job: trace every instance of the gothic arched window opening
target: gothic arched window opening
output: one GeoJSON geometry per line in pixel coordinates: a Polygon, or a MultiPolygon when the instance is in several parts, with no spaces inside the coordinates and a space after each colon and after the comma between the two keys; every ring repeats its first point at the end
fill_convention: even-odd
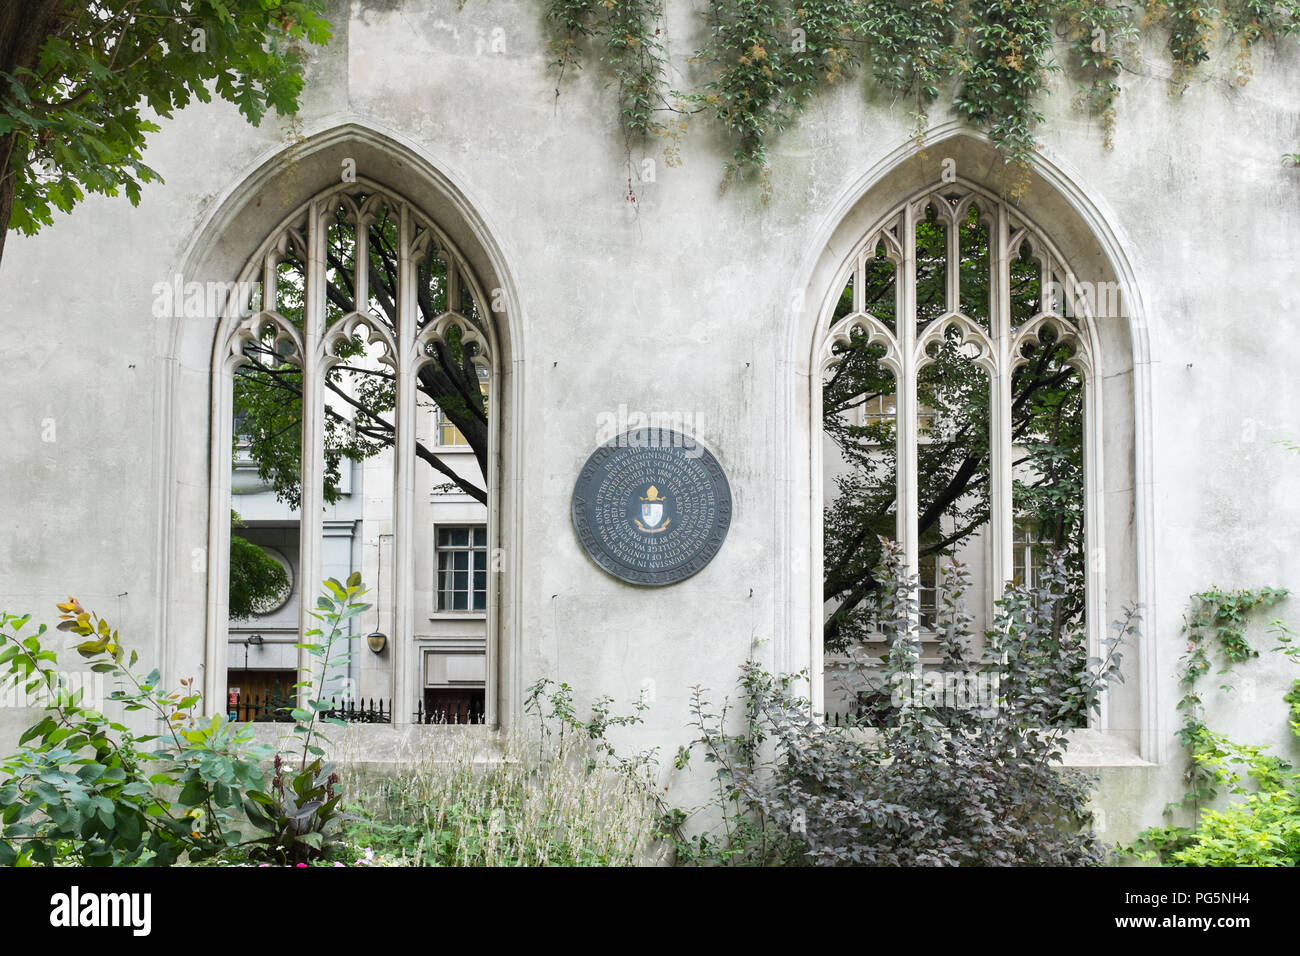
{"type": "Polygon", "coordinates": [[[207,692],[235,700],[273,671],[289,685],[307,671],[308,653],[291,648],[314,623],[311,617],[320,580],[361,571],[373,609],[352,627],[387,637],[390,655],[366,657],[359,641],[349,668],[332,676],[327,696],[388,698],[391,718],[404,723],[429,712],[450,679],[463,706],[445,719],[475,722],[492,719],[495,598],[484,561],[475,561],[473,576],[460,580],[441,545],[450,518],[486,553],[496,529],[488,527],[498,429],[487,413],[497,378],[488,300],[469,263],[443,231],[417,208],[374,183],[360,181],[336,186],[288,216],[249,261],[238,287],[252,292],[226,312],[214,384],[214,427],[226,430],[224,463],[215,460],[211,527],[214,559],[208,592],[218,607],[227,608],[241,567],[230,551],[231,537],[293,555],[297,601],[282,602],[273,613],[229,619],[228,660],[211,653],[207,692]],[[468,595],[466,602],[443,601],[448,593],[468,595]],[[232,530],[229,515],[233,504],[241,524],[232,530]],[[467,611],[448,624],[444,610],[467,611]]]}
{"type": "Polygon", "coordinates": [[[1096,396],[1086,303],[1075,300],[1072,272],[1052,241],[1013,208],[970,183],[933,184],[885,216],[868,232],[842,276],[842,292],[832,304],[817,351],[824,448],[823,578],[824,646],[830,664],[846,650],[882,652],[887,640],[879,623],[881,537],[899,541],[916,585],[923,664],[937,662],[936,612],[943,598],[946,571],[959,561],[971,574],[964,602],[981,630],[1010,580],[1034,585],[1049,551],[1061,552],[1067,573],[1064,597],[1057,607],[1052,629],[1083,661],[1095,639],[1089,613],[1090,541],[1097,532],[1085,489],[1097,480],[1096,443],[1085,438],[1096,396]]]}

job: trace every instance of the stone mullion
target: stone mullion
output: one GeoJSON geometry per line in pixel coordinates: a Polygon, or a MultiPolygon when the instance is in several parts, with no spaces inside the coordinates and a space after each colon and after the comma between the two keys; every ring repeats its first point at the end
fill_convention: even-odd
{"type": "Polygon", "coordinates": [[[277,258],[274,251],[267,253],[263,263],[263,284],[261,310],[266,311],[276,311],[278,307],[277,258]]]}
{"type": "Polygon", "coordinates": [[[960,292],[960,241],[959,218],[955,215],[947,222],[946,239],[946,264],[945,269],[946,311],[950,313],[963,313],[960,292]]]}
{"type": "MultiPolygon", "coordinates": [[[[897,440],[897,532],[904,552],[907,575],[916,582],[919,568],[918,411],[916,342],[917,338],[916,241],[916,205],[908,204],[903,214],[902,259],[899,271],[901,279],[901,300],[896,325],[899,349],[899,379],[896,390],[897,440]]],[[[919,629],[919,617],[914,610],[909,617],[909,631],[915,635],[919,629]]],[[[911,594],[914,604],[920,598],[916,587],[911,594]]]]}
{"type": "Polygon", "coordinates": [[[445,312],[460,312],[461,278],[456,262],[450,254],[447,258],[445,297],[445,312]]]}
{"type": "Polygon", "coordinates": [[[1012,375],[1009,259],[1009,223],[1006,208],[999,206],[994,209],[994,220],[990,233],[991,244],[989,263],[992,274],[989,278],[991,329],[995,369],[991,379],[990,489],[991,567],[991,597],[995,601],[1001,598],[1014,567],[1013,544],[1013,518],[1012,375]]]}
{"type": "Polygon", "coordinates": [[[869,256],[874,256],[874,247],[871,252],[865,253],[857,258],[854,269],[854,283],[852,295],[852,312],[861,314],[865,312],[865,262],[869,256]]]}
{"type": "MultiPolygon", "coordinates": [[[[325,471],[324,440],[324,392],[325,358],[323,346],[326,311],[326,241],[325,206],[313,201],[309,212],[304,300],[299,530],[300,564],[299,634],[301,643],[306,643],[304,632],[312,627],[322,566],[321,547],[322,514],[324,505],[323,483],[325,471]]],[[[313,657],[305,648],[299,648],[297,658],[299,681],[310,678],[313,657]]],[[[305,707],[310,688],[300,687],[297,694],[298,706],[305,707]]]]}
{"type": "Polygon", "coordinates": [[[412,261],[412,224],[408,206],[402,204],[399,228],[398,309],[395,336],[397,345],[394,465],[394,544],[393,613],[394,631],[392,645],[394,675],[392,713],[394,723],[410,723],[415,709],[410,696],[415,690],[416,659],[414,597],[415,591],[414,508],[417,404],[416,371],[419,359],[416,346],[417,325],[416,274],[412,261]]]}
{"type": "MultiPolygon", "coordinates": [[[[221,640],[206,641],[204,692],[204,713],[209,716],[227,711],[225,700],[229,641],[229,584],[231,528],[231,468],[216,470],[209,507],[208,578],[208,634],[221,634],[221,640]]],[[[233,417],[233,374],[238,362],[229,356],[224,356],[228,365],[216,383],[210,432],[211,440],[210,455],[214,461],[230,460],[229,430],[233,417]]]]}
{"type": "Polygon", "coordinates": [[[1056,272],[1055,262],[1050,253],[1044,253],[1040,262],[1039,307],[1040,312],[1050,312],[1062,315],[1066,315],[1070,291],[1061,286],[1062,302],[1056,302],[1052,290],[1053,277],[1056,272]]]}

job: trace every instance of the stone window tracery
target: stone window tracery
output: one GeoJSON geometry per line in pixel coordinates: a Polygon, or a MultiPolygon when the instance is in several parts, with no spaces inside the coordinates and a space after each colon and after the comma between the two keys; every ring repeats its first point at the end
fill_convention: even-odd
{"type": "MultiPolygon", "coordinates": [[[[436,598],[417,571],[417,563],[434,560],[430,525],[417,517],[427,474],[486,506],[493,484],[498,429],[486,414],[496,382],[494,336],[484,291],[468,262],[443,230],[411,203],[375,183],[362,180],[327,189],[284,220],[249,260],[237,287],[253,290],[226,311],[214,382],[214,448],[232,448],[238,423],[239,453],[256,460],[262,489],[272,489],[299,524],[300,632],[312,627],[318,582],[367,563],[357,549],[383,547],[383,579],[366,599],[377,605],[376,626],[391,627],[393,712],[399,721],[416,708],[419,681],[415,624],[436,606],[436,598]],[[351,537],[360,523],[357,484],[364,477],[366,499],[388,498],[381,520],[391,533],[351,537]],[[427,408],[434,405],[439,419],[461,437],[460,458],[471,450],[476,467],[450,464],[438,454],[442,427],[430,427],[427,408]]],[[[232,456],[214,461],[209,595],[218,608],[225,606],[232,456]]],[[[214,700],[224,694],[220,652],[210,646],[207,690],[214,700]]],[[[485,586],[479,599],[494,613],[492,588],[485,586]]],[[[299,672],[309,663],[305,650],[298,652],[299,672]]],[[[490,638],[486,650],[490,671],[495,649],[490,638]]]]}
{"type": "MultiPolygon", "coordinates": [[[[1015,209],[970,182],[930,185],[877,221],[854,252],[822,325],[815,404],[823,410],[826,480],[822,563],[827,653],[874,640],[878,648],[875,567],[880,557],[877,535],[899,540],[928,610],[943,590],[943,568],[959,559],[973,572],[969,602],[978,624],[991,618],[994,603],[1019,568],[1013,528],[1033,522],[1040,545],[1063,551],[1070,580],[1059,627],[1085,631],[1095,647],[1091,544],[1099,532],[1098,506],[1088,497],[1098,478],[1097,407],[1087,302],[1075,294],[1071,270],[1049,238],[1015,209]]],[[[932,610],[917,621],[924,637],[932,610]]]]}

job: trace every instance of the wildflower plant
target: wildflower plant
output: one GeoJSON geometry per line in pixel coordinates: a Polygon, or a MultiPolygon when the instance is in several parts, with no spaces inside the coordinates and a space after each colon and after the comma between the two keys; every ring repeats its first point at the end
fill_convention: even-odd
{"type": "Polygon", "coordinates": [[[329,742],[320,729],[322,724],[346,726],[344,721],[327,713],[334,706],[323,694],[330,674],[350,662],[350,651],[337,652],[337,648],[353,639],[347,623],[372,606],[359,600],[366,592],[359,573],[352,574],[345,584],[330,578],[312,616],[321,624],[305,632],[304,637],[318,639],[294,645],[315,658],[316,674],[294,685],[307,705],[293,708],[294,732],[300,739],[296,771],[277,753],[270,789],[250,791],[243,804],[249,820],[266,835],[253,843],[251,857],[287,865],[321,858],[330,850],[344,816],[341,804],[340,777],[332,765],[323,763],[325,751],[321,744],[329,742]]]}

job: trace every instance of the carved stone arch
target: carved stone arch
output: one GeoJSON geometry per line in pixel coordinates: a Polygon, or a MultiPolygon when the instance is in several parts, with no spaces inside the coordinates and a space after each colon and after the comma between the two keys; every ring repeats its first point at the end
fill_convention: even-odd
{"type": "Polygon", "coordinates": [[[301,257],[305,257],[307,253],[305,234],[307,225],[306,221],[307,217],[305,209],[302,214],[294,217],[296,221],[286,223],[280,233],[275,239],[272,245],[277,263],[285,258],[291,249],[301,257]]]}
{"type": "Polygon", "coordinates": [[[1026,363],[1027,359],[1021,353],[1026,344],[1043,344],[1042,332],[1048,328],[1056,334],[1056,343],[1071,348],[1072,354],[1067,364],[1077,369],[1087,378],[1091,378],[1093,370],[1089,347],[1086,340],[1074,324],[1054,313],[1041,313],[1018,328],[1012,338],[1010,350],[1012,371],[1026,363]]]}
{"type": "MultiPolygon", "coordinates": [[[[1114,218],[1062,160],[1045,151],[1032,158],[1029,190],[1014,206],[1000,201],[998,177],[1003,166],[985,137],[956,122],[928,133],[924,157],[909,143],[879,157],[825,212],[793,281],[808,307],[791,316],[786,343],[792,369],[801,370],[780,398],[786,446],[806,454],[806,465],[793,455],[777,476],[788,481],[795,495],[777,525],[778,548],[812,553],[806,577],[778,566],[777,591],[794,597],[778,607],[777,631],[793,639],[774,648],[774,666],[794,671],[806,665],[814,675],[810,689],[820,702],[821,543],[819,535],[822,498],[816,383],[830,326],[826,320],[850,261],[840,250],[859,251],[864,238],[890,220],[889,211],[923,203],[936,190],[971,190],[982,211],[1000,202],[1008,238],[1033,237],[1045,290],[1054,270],[1118,285],[1126,312],[1122,315],[1054,315],[1043,301],[1033,317],[1035,334],[1051,327],[1059,336],[1070,330],[1075,366],[1088,380],[1085,415],[1092,456],[1087,467],[1099,478],[1087,493],[1099,522],[1088,552],[1098,571],[1088,619],[1101,622],[1116,618],[1129,601],[1149,601],[1152,585],[1150,554],[1152,500],[1140,477],[1150,472],[1149,350],[1139,285],[1114,218]],[[939,182],[950,158],[960,172],[956,186],[939,182]]],[[[1096,744],[1119,754],[1117,759],[1160,758],[1153,648],[1146,641],[1136,658],[1128,658],[1130,680],[1110,694],[1101,732],[1115,734],[1096,744]]],[[[1010,351],[1010,335],[998,348],[1010,351]]]]}
{"type": "Polygon", "coordinates": [[[991,228],[994,224],[994,214],[990,207],[990,201],[979,192],[972,190],[963,195],[954,206],[954,218],[959,225],[964,222],[970,209],[973,205],[978,207],[980,214],[979,222],[991,228]]]}
{"type": "Polygon", "coordinates": [[[1036,264],[1040,275],[1039,312],[1050,312],[1053,308],[1050,295],[1052,277],[1056,269],[1057,259],[1041,236],[1028,225],[1017,224],[1013,216],[1011,223],[1011,233],[1008,243],[1009,250],[1017,259],[1021,257],[1023,248],[1028,247],[1030,259],[1036,264]]]}
{"type": "MultiPolygon", "coordinates": [[[[321,221],[328,220],[341,205],[346,210],[349,222],[359,227],[371,221],[383,205],[409,215],[413,225],[411,247],[413,252],[423,251],[430,243],[436,243],[440,253],[450,259],[458,281],[467,287],[481,316],[491,316],[490,300],[478,275],[453,238],[417,206],[396,196],[390,188],[364,177],[359,177],[352,181],[332,185],[289,215],[248,261],[241,278],[249,279],[281,262],[291,249],[301,260],[308,258],[307,234],[313,207],[321,221]],[[365,196],[358,204],[357,195],[365,196]]],[[[497,338],[496,323],[483,321],[481,331],[489,341],[497,338]]],[[[222,318],[228,330],[232,318],[227,314],[222,318]]]]}
{"type": "Polygon", "coordinates": [[[463,321],[476,332],[476,337],[484,342],[486,352],[496,352],[497,332],[493,323],[483,319],[492,315],[492,302],[475,271],[468,267],[466,260],[457,247],[455,241],[434,222],[416,210],[415,215],[416,231],[412,240],[412,249],[418,253],[425,253],[433,246],[438,257],[447,262],[449,289],[446,313],[459,314],[463,321]],[[479,320],[474,321],[462,313],[462,298],[459,293],[462,288],[468,292],[479,320]]]}
{"type": "Polygon", "coordinates": [[[882,345],[885,351],[880,361],[896,375],[900,374],[902,367],[898,343],[889,329],[874,316],[864,313],[853,313],[838,321],[831,329],[821,347],[817,370],[820,373],[836,366],[843,358],[835,352],[835,346],[847,346],[853,341],[853,332],[862,330],[866,335],[866,345],[882,345]]]}
{"type": "Polygon", "coordinates": [[[462,313],[449,311],[424,325],[416,337],[416,347],[412,353],[412,372],[418,372],[420,368],[434,360],[432,349],[439,344],[446,346],[450,344],[446,333],[454,327],[459,331],[461,348],[469,347],[474,350],[469,359],[472,363],[490,372],[492,350],[485,335],[462,313]]]}
{"type": "Polygon", "coordinates": [[[928,351],[930,346],[945,340],[950,329],[958,331],[961,337],[957,344],[962,347],[971,346],[976,352],[969,358],[992,376],[998,373],[995,347],[988,334],[968,317],[960,313],[948,313],[928,325],[925,331],[918,339],[914,348],[915,368],[919,371],[934,361],[928,351]]]}
{"type": "MultiPolygon", "coordinates": [[[[337,194],[337,203],[336,210],[340,205],[345,211],[347,221],[356,227],[361,227],[363,218],[359,205],[350,191],[343,190],[337,194]]],[[[330,215],[329,211],[325,211],[324,215],[330,215]]]]}
{"type": "Polygon", "coordinates": [[[869,253],[878,255],[883,244],[885,258],[896,265],[901,263],[903,252],[900,242],[894,231],[886,226],[868,241],[864,255],[869,253]]]}
{"type": "Polygon", "coordinates": [[[349,220],[359,229],[369,225],[377,220],[380,209],[385,206],[396,207],[401,203],[382,188],[370,188],[361,190],[356,194],[348,190],[342,190],[338,193],[341,204],[348,210],[349,220]],[[363,197],[359,203],[357,200],[358,194],[363,197]]]}
{"type": "Polygon", "coordinates": [[[382,352],[375,358],[378,362],[396,370],[398,366],[398,347],[395,336],[385,323],[377,321],[375,317],[366,313],[352,312],[330,326],[322,339],[319,354],[319,359],[322,369],[329,370],[341,361],[336,350],[346,342],[359,337],[368,346],[382,345],[382,352]],[[363,328],[366,335],[360,335],[363,328]]]}
{"type": "Polygon", "coordinates": [[[883,247],[885,260],[897,267],[902,263],[903,251],[896,234],[885,226],[859,243],[850,257],[854,264],[851,274],[856,284],[853,300],[853,311],[858,314],[867,312],[862,296],[861,280],[866,263],[875,260],[883,247]]]}
{"type": "Polygon", "coordinates": [[[301,365],[303,361],[304,347],[301,335],[296,327],[283,316],[275,312],[260,311],[238,324],[229,339],[229,348],[226,357],[227,368],[231,370],[248,361],[243,348],[252,341],[264,341],[267,333],[273,333],[271,344],[278,351],[281,346],[287,346],[289,351],[284,357],[301,365]]]}
{"type": "Polygon", "coordinates": [[[328,193],[321,196],[320,213],[326,217],[336,214],[338,209],[343,208],[347,222],[359,228],[372,223],[377,219],[380,209],[386,207],[397,209],[403,202],[384,187],[365,177],[360,177],[354,181],[338,184],[328,193]]]}
{"type": "Polygon", "coordinates": [[[928,217],[929,207],[934,206],[937,218],[950,225],[955,216],[954,203],[944,193],[943,189],[936,186],[926,190],[914,199],[912,205],[913,212],[917,219],[923,219],[928,217]]]}
{"type": "MultiPolygon", "coordinates": [[[[523,356],[522,305],[499,229],[491,223],[490,196],[471,201],[464,181],[446,171],[455,167],[400,134],[354,122],[308,130],[305,140],[289,148],[274,142],[259,157],[249,153],[246,173],[205,209],[176,265],[176,274],[217,281],[263,279],[281,256],[308,252],[311,202],[334,193],[355,195],[357,183],[339,183],[339,161],[350,160],[365,174],[356,181],[371,193],[355,209],[362,222],[380,194],[390,201],[403,196],[423,229],[434,223],[446,246],[459,254],[497,373],[493,377],[492,406],[501,422],[515,417],[523,401],[523,356]]],[[[229,548],[228,476],[224,488],[211,464],[229,456],[229,441],[220,422],[230,419],[229,374],[240,359],[230,352],[237,325],[249,316],[221,315],[210,322],[177,323],[170,329],[174,373],[167,379],[163,441],[170,450],[161,465],[161,483],[172,503],[160,509],[159,539],[163,548],[159,632],[173,636],[163,651],[163,672],[186,677],[195,672],[194,660],[202,661],[206,706],[217,711],[225,706],[217,679],[224,666],[224,608],[213,597],[214,565],[229,548]],[[188,445],[202,436],[190,423],[210,419],[207,456],[195,456],[188,445]],[[197,629],[173,608],[206,608],[206,624],[197,629]],[[193,574],[200,567],[193,542],[203,544],[205,574],[193,574]],[[206,511],[209,517],[200,524],[192,516],[206,511]],[[190,466],[205,461],[202,476],[190,466]]],[[[489,454],[496,479],[490,487],[489,518],[492,542],[505,558],[494,578],[488,633],[488,710],[495,723],[511,720],[522,699],[519,617],[519,549],[505,545],[518,539],[522,508],[517,477],[522,453],[522,430],[500,427],[491,436],[489,454]]],[[[375,342],[375,326],[352,313],[334,325],[339,335],[360,332],[375,342]]],[[[293,353],[319,356],[318,370],[327,367],[324,341],[297,343],[293,353]]],[[[283,332],[292,340],[293,323],[281,319],[283,332]]],[[[399,719],[409,719],[409,705],[398,706],[399,719]]],[[[379,348],[388,351],[395,343],[386,340],[379,348]]]]}

